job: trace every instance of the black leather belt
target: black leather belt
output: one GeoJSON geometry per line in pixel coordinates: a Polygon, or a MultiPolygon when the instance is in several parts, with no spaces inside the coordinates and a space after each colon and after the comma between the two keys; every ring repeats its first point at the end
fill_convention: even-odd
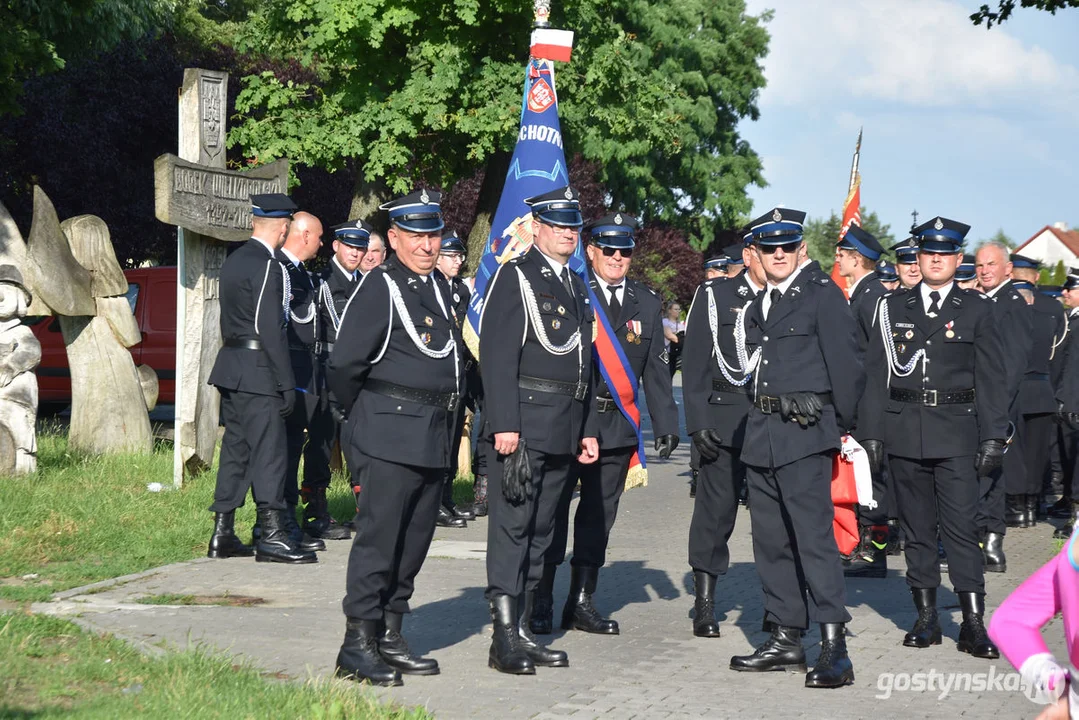
{"type": "Polygon", "coordinates": [[[597,411],[599,413],[606,413],[618,410],[617,404],[612,397],[596,397],[597,411]]]}
{"type": "Polygon", "coordinates": [[[1028,372],[1024,374],[1024,379],[1036,381],[1049,381],[1050,377],[1048,373],[1034,372],[1028,372]]]}
{"type": "Polygon", "coordinates": [[[319,343],[314,343],[310,344],[304,343],[289,343],[289,350],[300,352],[317,352],[319,348],[319,343]]]}
{"type": "Polygon", "coordinates": [[[975,389],[966,390],[946,391],[932,389],[919,391],[894,388],[890,388],[890,399],[901,402],[918,404],[930,407],[947,404],[973,403],[975,399],[975,389]]]}
{"type": "Polygon", "coordinates": [[[256,339],[245,340],[230,338],[224,340],[224,346],[231,348],[252,350],[257,351],[262,349],[263,347],[260,341],[256,339]]]}
{"type": "Polygon", "coordinates": [[[749,386],[749,382],[742,386],[737,386],[724,381],[714,379],[712,382],[712,391],[721,392],[733,393],[745,395],[750,395],[749,386]]]}
{"type": "MultiPolygon", "coordinates": [[[[768,396],[760,396],[753,400],[754,406],[765,414],[781,413],[781,403],[780,398],[768,396]]],[[[823,404],[832,404],[833,398],[832,393],[815,393],[823,404]]]]}
{"type": "Polygon", "coordinates": [[[367,390],[378,394],[396,399],[442,408],[450,412],[456,411],[459,404],[459,395],[455,393],[443,393],[413,388],[386,381],[368,378],[361,389],[367,390]]]}
{"type": "Polygon", "coordinates": [[[560,381],[524,376],[519,376],[519,387],[523,389],[555,394],[571,396],[576,400],[585,401],[587,394],[587,384],[560,381]]]}
{"type": "Polygon", "coordinates": [[[323,352],[328,353],[332,352],[334,347],[335,343],[331,342],[322,343],[321,348],[323,352]]]}

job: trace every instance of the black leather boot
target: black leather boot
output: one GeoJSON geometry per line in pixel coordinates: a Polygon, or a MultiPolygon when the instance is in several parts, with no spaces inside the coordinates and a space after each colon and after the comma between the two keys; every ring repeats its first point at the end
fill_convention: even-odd
{"type": "Polygon", "coordinates": [[[844,575],[848,577],[877,578],[885,578],[887,574],[886,550],[888,541],[888,529],[886,525],[867,526],[862,529],[862,540],[851,559],[850,563],[844,568],[844,575]]]}
{"type": "Polygon", "coordinates": [[[535,592],[526,592],[521,600],[520,609],[520,616],[518,624],[519,642],[522,649],[535,666],[552,667],[569,667],[568,656],[565,652],[550,649],[540,644],[530,629],[530,624],[534,607],[535,592]]]}
{"type": "Polygon", "coordinates": [[[254,546],[244,545],[234,533],[234,510],[226,513],[215,513],[215,525],[209,544],[207,557],[219,559],[234,557],[250,557],[254,555],[254,546]]]}
{"type": "Polygon", "coordinates": [[[386,665],[399,671],[403,674],[426,675],[438,675],[440,671],[437,661],[432,658],[417,657],[410,652],[407,642],[401,633],[403,618],[402,614],[384,611],[384,631],[378,641],[378,651],[386,665]]]}
{"type": "Polygon", "coordinates": [[[532,633],[541,635],[553,633],[553,586],[558,565],[552,564],[545,564],[540,582],[533,593],[533,607],[530,616],[529,626],[532,633]]]}
{"type": "Polygon", "coordinates": [[[457,528],[459,529],[468,527],[465,519],[456,516],[444,506],[440,504],[437,515],[436,524],[438,527],[457,528]]]}
{"type": "Polygon", "coordinates": [[[986,534],[983,546],[984,568],[985,572],[1003,573],[1007,571],[1006,558],[1003,549],[1003,542],[1004,536],[999,533],[990,532],[986,534]]]}
{"type": "Polygon", "coordinates": [[[750,672],[781,671],[806,671],[806,660],[802,642],[802,629],[775,625],[770,637],[750,655],[731,657],[730,668],[737,671],[750,672]]]}
{"type": "Polygon", "coordinates": [[[1007,527],[1016,528],[1026,527],[1026,514],[1025,495],[1010,495],[1006,495],[1005,516],[1005,523],[1007,527]]]}
{"type": "Polygon", "coordinates": [[[1074,529],[1074,519],[1054,531],[1053,536],[1054,539],[1069,539],[1074,529]]]}
{"type": "Polygon", "coordinates": [[[998,649],[989,637],[984,622],[984,595],[973,592],[962,592],[957,594],[959,598],[963,617],[957,645],[958,650],[980,658],[989,659],[999,658],[1000,654],[998,649]]]}
{"type": "Polygon", "coordinates": [[[488,513],[488,497],[487,492],[488,479],[486,475],[475,475],[473,488],[474,496],[473,510],[476,517],[485,517],[488,513]]]}
{"type": "Polygon", "coordinates": [[[452,516],[466,520],[474,520],[476,516],[472,506],[454,503],[453,492],[454,478],[447,473],[443,486],[442,499],[442,505],[452,516]]]}
{"type": "Polygon", "coordinates": [[[690,490],[689,495],[691,498],[695,498],[696,494],[698,478],[699,471],[695,469],[691,470],[690,490]]]}
{"type": "Polygon", "coordinates": [[[698,637],[714,638],[720,636],[720,627],[715,617],[714,606],[714,594],[717,577],[703,571],[694,571],[695,591],[695,596],[693,626],[693,634],[698,637]]]}
{"type": "Polygon", "coordinates": [[[255,557],[257,562],[275,562],[295,564],[313,563],[318,561],[317,556],[313,551],[306,551],[293,542],[286,529],[286,519],[284,515],[287,511],[274,510],[266,508],[258,508],[257,514],[261,531],[260,536],[255,546],[255,557]]]}
{"type": "Polygon", "coordinates": [[[326,548],[325,543],[320,539],[311,537],[303,531],[296,519],[296,506],[289,504],[285,513],[285,528],[293,542],[302,550],[315,552],[324,551],[326,548]]]}
{"type": "Polygon", "coordinates": [[[897,556],[902,553],[902,545],[900,539],[900,529],[898,520],[894,518],[890,518],[887,522],[888,532],[888,538],[886,550],[886,555],[897,556]]]}
{"type": "Polygon", "coordinates": [[[1055,519],[1071,519],[1074,515],[1073,499],[1067,496],[1063,496],[1047,508],[1047,517],[1055,519]]]}
{"type": "Polygon", "coordinates": [[[1025,497],[1025,510],[1024,517],[1027,527],[1035,527],[1041,513],[1041,499],[1039,494],[1027,494],[1025,497]]]}
{"type": "Polygon", "coordinates": [[[903,641],[905,647],[926,648],[932,645],[940,645],[942,641],[942,635],[936,605],[937,588],[912,588],[911,591],[915,606],[918,611],[918,617],[911,631],[906,634],[903,641]]]}
{"type": "Polygon", "coordinates": [[[313,487],[303,486],[300,493],[306,500],[303,516],[303,531],[312,538],[330,540],[347,540],[351,538],[351,533],[349,529],[337,524],[329,513],[325,487],[313,487]]]}
{"type": "Polygon", "coordinates": [[[821,650],[816,663],[806,676],[805,688],[836,688],[853,684],[855,679],[852,663],[848,655],[845,640],[845,623],[821,623],[821,650]]]}
{"type": "Polygon", "coordinates": [[[346,623],[346,634],[336,661],[335,676],[344,678],[369,682],[374,685],[387,686],[402,685],[400,673],[386,664],[379,653],[377,638],[379,637],[379,622],[374,620],[360,620],[348,619],[346,623]]]}
{"type": "Polygon", "coordinates": [[[597,584],[599,569],[594,567],[572,566],[571,585],[570,594],[563,609],[562,620],[562,629],[567,630],[574,629],[590,633],[616,635],[620,633],[617,621],[603,618],[594,607],[592,600],[597,584]]]}
{"type": "Polygon", "coordinates": [[[508,674],[535,674],[535,665],[521,646],[518,624],[517,599],[508,595],[498,595],[490,599],[490,610],[493,623],[493,634],[492,643],[489,653],[489,667],[508,674]]]}

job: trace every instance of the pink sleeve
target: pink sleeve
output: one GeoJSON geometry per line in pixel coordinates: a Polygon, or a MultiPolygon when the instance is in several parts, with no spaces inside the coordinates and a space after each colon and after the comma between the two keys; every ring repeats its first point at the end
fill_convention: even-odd
{"type": "Polygon", "coordinates": [[[1011,664],[1018,670],[1031,655],[1049,652],[1040,632],[1041,628],[1061,610],[1061,603],[1056,581],[1058,570],[1071,572],[1066,555],[1068,545],[1065,549],[1037,571],[1006,598],[993,614],[988,630],[990,636],[1011,664]]]}

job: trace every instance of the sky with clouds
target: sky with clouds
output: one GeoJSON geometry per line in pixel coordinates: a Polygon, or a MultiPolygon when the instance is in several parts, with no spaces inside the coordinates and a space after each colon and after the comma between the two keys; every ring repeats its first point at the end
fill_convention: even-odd
{"type": "Polygon", "coordinates": [[[749,15],[772,9],[770,53],[763,63],[768,84],[759,97],[760,120],[742,122],[740,132],[763,159],[768,188],[750,188],[756,216],[778,205],[806,210],[812,218],[841,212],[858,128],[865,127],[861,158],[862,204],[879,215],[897,235],[909,228],[914,208],[922,221],[939,214],[971,225],[970,240],[984,239],[1001,230],[1020,243],[1045,225],[1062,220],[1075,228],[1079,219],[1079,9],[1050,14],[1034,10],[1017,10],[1008,22],[989,31],[971,24],[969,16],[983,0],[747,0],[749,15]]]}

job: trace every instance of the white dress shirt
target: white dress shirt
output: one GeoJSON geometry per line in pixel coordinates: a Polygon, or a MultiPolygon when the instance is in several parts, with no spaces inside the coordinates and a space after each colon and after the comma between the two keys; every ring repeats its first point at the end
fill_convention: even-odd
{"type": "Polygon", "coordinates": [[[351,281],[356,280],[358,275],[357,271],[350,272],[345,269],[338,261],[336,256],[333,256],[331,261],[340,271],[343,275],[351,281]]]}
{"type": "Polygon", "coordinates": [[[762,306],[762,315],[766,321],[772,304],[771,297],[771,290],[778,288],[781,293],[785,295],[799,274],[803,265],[794,271],[788,278],[778,285],[773,285],[769,283],[764,289],[765,293],[762,306]]]}
{"type": "MultiPolygon", "coordinates": [[[[930,313],[930,308],[933,302],[929,296],[929,294],[934,291],[923,282],[920,286],[920,291],[924,309],[926,313],[930,313]]],[[[950,282],[936,291],[940,294],[940,307],[943,308],[944,303],[954,285],[954,282],[950,282]]]]}
{"type": "MultiPolygon", "coordinates": [[[[432,289],[437,300],[444,317],[448,319],[449,317],[447,310],[437,283],[432,283],[432,289]]],[[[432,282],[429,275],[418,275],[422,282],[427,283],[432,282]]]]}

